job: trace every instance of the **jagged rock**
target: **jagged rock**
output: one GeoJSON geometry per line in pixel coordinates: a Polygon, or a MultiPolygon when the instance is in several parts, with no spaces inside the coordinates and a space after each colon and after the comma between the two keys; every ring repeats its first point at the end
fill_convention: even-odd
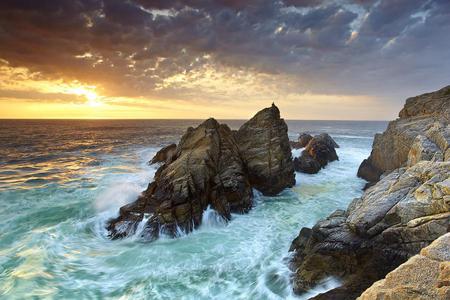
{"type": "Polygon", "coordinates": [[[369,160],[370,159],[364,159],[358,169],[357,175],[358,177],[366,179],[369,183],[374,183],[379,180],[380,175],[384,172],[381,170],[376,168],[369,160]]]}
{"type": "Polygon", "coordinates": [[[316,140],[319,139],[325,143],[331,148],[338,148],[340,147],[328,133],[322,133],[317,136],[316,135],[316,140]]]}
{"type": "Polygon", "coordinates": [[[392,300],[396,299],[425,300],[430,299],[443,300],[450,299],[450,233],[441,236],[427,247],[421,250],[419,255],[414,256],[394,270],[386,275],[385,279],[376,282],[361,295],[357,300],[366,300],[379,299],[392,300]]]}
{"type": "Polygon", "coordinates": [[[107,228],[112,239],[121,238],[134,233],[139,223],[148,218],[142,232],[144,239],[150,241],[156,239],[162,233],[175,237],[182,231],[186,233],[190,232],[201,224],[203,212],[210,207],[226,220],[231,219],[231,213],[245,213],[252,207],[252,187],[257,188],[267,195],[275,194],[295,183],[291,152],[288,141],[286,124],[280,117],[278,109],[273,104],[272,107],[264,109],[248,122],[244,124],[238,132],[231,131],[228,126],[219,123],[213,119],[208,119],[196,128],[189,127],[176,147],[172,146],[161,149],[155,157],[155,161],[164,161],[157,171],[154,180],[136,201],[121,207],[119,217],[108,221],[107,228]],[[239,139],[239,144],[236,139],[237,135],[239,139]]]}
{"type": "Polygon", "coordinates": [[[294,158],[294,167],[295,171],[301,172],[309,174],[315,174],[319,172],[322,167],[320,163],[311,156],[308,152],[304,151],[303,151],[300,157],[298,157],[294,158]]]}
{"type": "Polygon", "coordinates": [[[230,219],[230,212],[242,213],[249,210],[252,204],[252,190],[246,175],[245,168],[240,157],[238,147],[230,129],[225,125],[220,125],[215,119],[208,119],[196,128],[189,128],[182,138],[177,148],[176,159],[172,162],[164,165],[159,168],[152,183],[137,201],[121,208],[119,217],[111,221],[108,227],[112,238],[119,238],[134,232],[137,223],[142,220],[145,214],[151,215],[145,227],[144,234],[146,239],[151,240],[158,237],[161,231],[171,236],[176,236],[179,229],[189,232],[200,225],[203,212],[209,205],[226,219],[230,219]]]}
{"type": "Polygon", "coordinates": [[[422,160],[432,160],[435,155],[439,153],[442,157],[443,155],[438,146],[430,141],[426,136],[418,135],[415,139],[414,143],[412,145],[408,154],[407,166],[409,167],[414,165],[422,160]]]}
{"type": "Polygon", "coordinates": [[[310,141],[313,137],[309,134],[305,133],[301,133],[303,134],[300,134],[297,141],[290,141],[290,144],[293,149],[297,149],[304,148],[310,141]]]}
{"type": "Polygon", "coordinates": [[[311,139],[303,151],[300,157],[294,159],[294,166],[295,170],[301,172],[310,174],[314,174],[318,172],[321,168],[325,167],[328,163],[339,159],[335,150],[335,147],[339,147],[337,143],[326,133],[321,133],[323,134],[317,135],[311,139]]]}
{"type": "Polygon", "coordinates": [[[150,164],[160,163],[164,163],[169,164],[176,158],[176,153],[177,145],[175,144],[171,144],[165,147],[164,147],[157,152],[150,162],[150,164]]]}
{"type": "Polygon", "coordinates": [[[295,183],[295,176],[291,150],[287,133],[288,128],[284,120],[280,118],[280,112],[273,103],[272,106],[259,112],[251,119],[241,126],[236,135],[242,157],[247,168],[249,178],[251,185],[266,195],[276,195],[287,187],[292,187],[295,183]]]}
{"type": "Polygon", "coordinates": [[[312,229],[302,229],[290,248],[296,251],[292,264],[295,271],[294,288],[297,293],[306,291],[328,276],[338,276],[344,281],[344,285],[336,290],[327,292],[317,299],[335,298],[332,299],[349,299],[351,295],[358,295],[373,282],[383,277],[389,272],[415,254],[434,240],[449,231],[450,199],[450,162],[439,162],[421,161],[409,169],[403,168],[397,169],[381,179],[378,183],[366,190],[363,196],[354,200],[345,211],[337,211],[324,220],[319,221],[312,229]]]}
{"type": "MultiPolygon", "coordinates": [[[[354,299],[373,283],[383,277],[450,229],[450,162],[448,158],[450,139],[449,117],[450,113],[450,86],[438,91],[408,99],[404,109],[399,113],[400,118],[390,123],[386,131],[375,136],[372,152],[369,158],[363,161],[358,171],[358,176],[373,181],[361,198],[354,199],[345,211],[339,210],[319,222],[311,229],[302,229],[299,235],[292,243],[291,250],[296,251],[291,265],[295,273],[293,283],[295,292],[302,293],[329,276],[336,276],[343,280],[342,286],[317,296],[313,299],[354,299]]],[[[385,294],[370,294],[369,299],[388,299],[385,294]]],[[[404,299],[391,292],[392,299],[404,299]]]]}
{"type": "MultiPolygon", "coordinates": [[[[384,173],[406,165],[408,161],[408,156],[417,136],[420,135],[424,136],[437,145],[445,158],[445,154],[449,149],[448,145],[450,140],[448,135],[449,129],[448,125],[450,120],[450,85],[440,90],[407,99],[404,107],[401,111],[397,120],[390,122],[386,131],[382,134],[376,134],[374,139],[372,151],[368,159],[363,161],[358,171],[358,176],[372,182],[379,180],[380,176],[384,173]],[[434,130],[434,132],[426,133],[429,129],[435,126],[435,122],[439,123],[441,127],[448,128],[444,130],[440,129],[434,130]],[[443,136],[437,137],[433,133],[443,133],[446,132],[443,136]]],[[[447,159],[450,155],[450,151],[447,159]]]]}

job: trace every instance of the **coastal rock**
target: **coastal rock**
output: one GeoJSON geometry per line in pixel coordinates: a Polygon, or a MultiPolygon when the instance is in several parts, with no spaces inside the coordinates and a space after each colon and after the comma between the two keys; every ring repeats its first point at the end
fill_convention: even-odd
{"type": "Polygon", "coordinates": [[[298,141],[290,141],[291,146],[293,149],[297,149],[304,148],[310,141],[313,137],[309,134],[305,133],[301,133],[303,134],[300,134],[297,140],[298,141]]]}
{"type": "Polygon", "coordinates": [[[176,158],[176,153],[177,145],[175,144],[171,144],[165,147],[164,147],[157,152],[150,162],[150,164],[160,163],[164,163],[169,164],[176,158]]]}
{"type": "MultiPolygon", "coordinates": [[[[446,128],[447,133],[450,119],[450,85],[440,90],[407,99],[404,107],[399,114],[399,118],[395,121],[391,121],[384,133],[375,135],[372,151],[368,159],[364,160],[358,171],[358,176],[363,178],[371,182],[377,181],[383,173],[391,171],[395,169],[419,161],[413,157],[408,161],[408,157],[412,147],[415,142],[421,143],[415,139],[419,135],[426,137],[438,146],[444,157],[448,150],[448,135],[444,137],[439,137],[434,134],[445,132],[440,128],[446,128]],[[427,133],[433,126],[435,130],[427,133]]],[[[418,151],[421,146],[416,144],[416,149],[412,151],[418,151]]]]}
{"type": "Polygon", "coordinates": [[[387,300],[402,299],[416,299],[420,300],[433,299],[439,300],[450,299],[450,233],[447,233],[436,240],[427,247],[422,249],[418,255],[414,256],[391,272],[383,279],[376,282],[361,295],[357,300],[362,300],[383,299],[387,300]]]}
{"type": "Polygon", "coordinates": [[[230,213],[234,212],[239,213],[247,212],[252,206],[252,190],[246,175],[245,168],[240,156],[238,147],[230,129],[226,125],[222,125],[213,119],[208,119],[196,128],[189,128],[182,138],[176,149],[176,159],[172,162],[162,165],[157,171],[154,180],[136,202],[132,203],[121,208],[119,217],[109,222],[108,228],[111,238],[119,238],[134,232],[138,222],[142,221],[145,215],[150,216],[143,231],[144,239],[153,240],[162,232],[170,236],[177,236],[180,230],[184,232],[189,232],[200,225],[203,212],[209,205],[225,219],[230,219],[230,213]]]}
{"type": "Polygon", "coordinates": [[[338,158],[335,148],[340,146],[327,134],[323,133],[315,136],[311,139],[303,151],[300,157],[294,159],[294,166],[295,170],[301,172],[310,174],[314,174],[318,172],[321,168],[325,167],[328,163],[339,159],[338,158]]]}
{"type": "Polygon", "coordinates": [[[295,292],[300,293],[304,292],[329,276],[337,276],[343,280],[343,286],[323,294],[319,299],[330,297],[334,299],[351,299],[357,296],[375,281],[380,279],[392,270],[449,230],[450,208],[450,162],[438,162],[422,161],[409,168],[401,168],[393,171],[367,190],[362,197],[354,200],[345,211],[337,211],[325,219],[320,221],[311,229],[301,229],[299,236],[292,242],[291,251],[296,251],[292,263],[292,268],[296,271],[293,283],[295,292]]]}
{"type": "Polygon", "coordinates": [[[265,195],[272,196],[277,194],[287,187],[292,187],[295,183],[295,176],[291,150],[287,133],[288,128],[284,120],[280,118],[280,113],[278,108],[273,103],[272,106],[259,112],[252,118],[241,126],[236,135],[236,140],[238,141],[240,153],[247,168],[249,179],[252,186],[260,191],[265,195]]]}
{"type": "Polygon", "coordinates": [[[319,172],[322,167],[320,163],[311,156],[308,152],[304,151],[303,151],[299,157],[294,158],[294,167],[295,171],[296,171],[309,174],[315,174],[319,172]]]}
{"type": "Polygon", "coordinates": [[[244,124],[238,132],[234,132],[226,125],[220,124],[212,118],[205,121],[196,128],[189,127],[177,146],[171,145],[160,150],[152,161],[163,163],[156,172],[154,180],[136,201],[120,208],[119,216],[109,221],[106,227],[112,239],[121,238],[136,232],[139,223],[145,222],[142,232],[143,239],[149,241],[156,239],[162,233],[172,237],[178,236],[182,232],[187,234],[201,224],[204,211],[209,207],[214,210],[225,220],[231,220],[231,213],[246,213],[252,207],[253,187],[268,195],[274,195],[295,183],[291,152],[288,140],[286,123],[280,118],[279,109],[273,105],[257,113],[254,118],[244,124]]]}

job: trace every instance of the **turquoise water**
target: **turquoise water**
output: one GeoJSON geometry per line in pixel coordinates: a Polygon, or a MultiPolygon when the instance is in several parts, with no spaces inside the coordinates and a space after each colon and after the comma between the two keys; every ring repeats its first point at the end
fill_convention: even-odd
{"type": "MultiPolygon", "coordinates": [[[[302,226],[311,226],[318,220],[338,208],[344,208],[355,197],[360,196],[364,182],[355,176],[358,165],[370,152],[373,133],[384,130],[384,122],[351,122],[289,121],[290,135],[295,136],[299,131],[329,132],[342,147],[337,150],[340,158],[316,175],[296,174],[297,185],[272,198],[257,195],[254,207],[248,215],[234,215],[231,222],[223,224],[210,209],[204,216],[204,223],[199,230],[177,239],[164,238],[152,243],[143,243],[135,236],[119,241],[108,241],[104,227],[105,221],[116,214],[119,206],[134,200],[150,181],[155,171],[147,162],[161,145],[177,141],[186,127],[200,122],[187,120],[183,121],[1,121],[0,126],[0,281],[0,298],[9,299],[213,299],[302,299],[339,284],[332,278],[306,295],[296,296],[291,293],[288,248],[302,226]]],[[[230,125],[235,128],[243,122],[230,120],[230,125]]]]}

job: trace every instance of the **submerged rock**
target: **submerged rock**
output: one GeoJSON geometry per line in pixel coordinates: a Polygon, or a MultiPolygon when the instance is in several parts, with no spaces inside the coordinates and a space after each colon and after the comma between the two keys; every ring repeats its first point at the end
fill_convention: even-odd
{"type": "Polygon", "coordinates": [[[245,213],[252,207],[252,187],[256,188],[266,195],[273,195],[294,184],[294,174],[287,134],[287,126],[280,118],[278,108],[274,106],[263,110],[242,126],[237,133],[230,130],[227,125],[219,124],[215,119],[208,119],[196,128],[189,128],[175,148],[171,145],[159,151],[153,161],[165,162],[156,172],[154,180],[136,201],[121,207],[119,216],[109,221],[106,227],[112,239],[121,238],[136,232],[137,225],[145,219],[147,220],[142,233],[144,239],[150,241],[156,239],[162,233],[175,237],[182,232],[187,233],[200,226],[204,211],[209,207],[225,220],[229,220],[232,213],[245,213]]]}
{"type": "Polygon", "coordinates": [[[323,134],[317,135],[310,140],[306,147],[302,152],[301,156],[294,159],[294,166],[295,170],[301,172],[310,174],[314,174],[318,172],[330,162],[338,160],[338,157],[335,148],[340,147],[327,133],[321,133],[323,134]]]}
{"type": "Polygon", "coordinates": [[[450,233],[447,233],[436,240],[429,246],[421,250],[419,255],[414,256],[391,272],[383,279],[376,282],[361,295],[357,300],[388,299],[430,299],[443,300],[450,299],[450,233]]]}
{"type": "Polygon", "coordinates": [[[243,160],[247,168],[249,179],[253,187],[254,187],[266,195],[276,195],[287,187],[292,187],[295,183],[295,176],[291,150],[287,133],[288,128],[284,120],[280,118],[280,112],[273,103],[272,106],[257,113],[254,117],[240,127],[236,134],[236,137],[243,160]]]}
{"type": "MultiPolygon", "coordinates": [[[[440,152],[444,154],[442,157],[437,157],[437,161],[449,160],[450,154],[448,143],[441,143],[442,137],[436,136],[433,132],[443,133],[445,130],[430,130],[434,127],[442,127],[449,131],[450,111],[450,85],[440,90],[407,99],[404,108],[400,111],[398,119],[389,123],[388,127],[384,133],[375,135],[372,151],[368,159],[364,160],[358,171],[358,176],[372,182],[377,182],[382,174],[403,166],[425,159],[430,159],[430,155],[417,158],[408,158],[411,150],[415,152],[430,153],[434,151],[438,148],[440,152]],[[416,137],[420,135],[429,139],[427,140],[416,141],[416,137]],[[416,144],[423,142],[421,145],[416,144]],[[448,153],[447,157],[444,153],[448,153]]],[[[443,139],[448,141],[448,137],[443,139]]]]}
{"type": "Polygon", "coordinates": [[[297,149],[304,148],[310,141],[313,137],[309,134],[305,133],[301,133],[303,134],[300,134],[297,141],[290,141],[290,144],[293,149],[297,149]]]}
{"type": "Polygon", "coordinates": [[[449,231],[450,205],[450,162],[432,162],[422,161],[408,169],[402,168],[392,172],[366,191],[362,197],[354,200],[345,211],[337,211],[325,219],[320,221],[311,229],[303,228],[292,244],[291,249],[296,251],[292,264],[295,271],[294,290],[298,293],[304,292],[312,287],[328,276],[337,276],[345,282],[342,287],[324,294],[322,299],[345,299],[354,298],[375,281],[381,278],[440,236],[449,231]]]}

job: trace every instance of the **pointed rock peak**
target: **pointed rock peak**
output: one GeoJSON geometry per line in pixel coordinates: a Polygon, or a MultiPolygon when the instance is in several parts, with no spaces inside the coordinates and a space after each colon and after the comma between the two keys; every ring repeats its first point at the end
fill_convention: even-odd
{"type": "Polygon", "coordinates": [[[199,125],[207,128],[215,128],[219,127],[220,124],[219,123],[216,119],[212,118],[210,118],[206,120],[202,123],[199,125]]]}
{"type": "Polygon", "coordinates": [[[280,119],[280,112],[277,106],[273,103],[270,107],[265,108],[261,110],[252,117],[249,121],[250,122],[258,122],[264,120],[276,120],[280,119]]]}

